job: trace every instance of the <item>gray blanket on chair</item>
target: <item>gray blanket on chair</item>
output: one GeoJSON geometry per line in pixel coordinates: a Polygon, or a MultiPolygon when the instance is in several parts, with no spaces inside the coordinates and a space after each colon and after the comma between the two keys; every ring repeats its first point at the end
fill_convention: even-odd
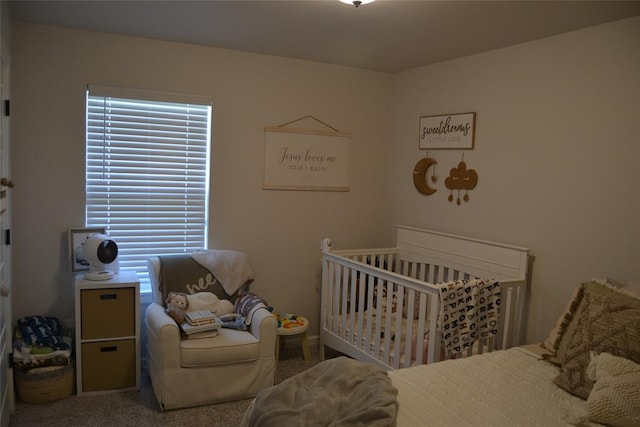
{"type": "Polygon", "coordinates": [[[396,425],[397,401],[397,391],[391,383],[386,371],[376,366],[343,357],[327,360],[300,374],[290,378],[275,386],[260,392],[245,414],[243,425],[264,427],[275,426],[330,426],[334,427],[351,426],[369,426],[384,427],[396,425]]]}

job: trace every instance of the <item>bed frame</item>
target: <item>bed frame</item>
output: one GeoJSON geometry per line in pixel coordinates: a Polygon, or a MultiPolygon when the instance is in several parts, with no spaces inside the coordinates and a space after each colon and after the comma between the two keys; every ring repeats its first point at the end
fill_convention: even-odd
{"type": "Polygon", "coordinates": [[[520,345],[520,336],[524,326],[525,303],[529,278],[529,249],[404,226],[397,226],[397,247],[391,248],[352,250],[331,250],[331,239],[322,240],[322,274],[320,356],[324,359],[324,345],[351,357],[389,369],[408,367],[420,360],[430,363],[442,360],[440,332],[438,328],[438,283],[463,279],[490,278],[498,280],[501,286],[501,312],[497,336],[476,342],[473,350],[455,356],[461,357],[520,345]],[[407,337],[428,337],[429,345],[424,348],[421,340],[412,340],[407,337]]]}

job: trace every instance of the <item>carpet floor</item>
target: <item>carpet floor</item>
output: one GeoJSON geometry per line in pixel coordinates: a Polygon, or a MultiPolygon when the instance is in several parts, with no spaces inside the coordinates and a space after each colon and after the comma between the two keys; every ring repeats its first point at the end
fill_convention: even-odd
{"type": "MultiPolygon", "coordinates": [[[[196,427],[201,426],[239,427],[243,415],[252,399],[206,406],[168,411],[161,411],[153,393],[149,376],[143,365],[141,376],[141,386],[139,390],[80,397],[74,395],[55,402],[36,404],[16,402],[15,414],[11,416],[10,426],[30,426],[65,427],[80,426],[84,427],[103,426],[133,426],[137,427],[156,426],[196,427]]],[[[318,347],[311,347],[311,361],[304,361],[301,348],[284,348],[281,353],[276,374],[276,384],[313,366],[319,362],[318,347]]],[[[339,355],[327,352],[326,357],[333,357],[339,355]]]]}

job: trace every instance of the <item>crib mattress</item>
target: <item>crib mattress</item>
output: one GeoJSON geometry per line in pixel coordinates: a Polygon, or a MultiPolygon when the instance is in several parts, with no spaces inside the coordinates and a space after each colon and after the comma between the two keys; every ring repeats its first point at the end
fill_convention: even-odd
{"type": "MultiPolygon", "coordinates": [[[[377,358],[382,360],[386,347],[387,342],[384,338],[386,333],[386,318],[384,314],[379,318],[373,314],[372,318],[371,329],[368,338],[364,336],[358,338],[357,325],[352,333],[350,328],[352,314],[334,316],[336,327],[335,326],[336,334],[361,350],[373,355],[377,358]],[[379,339],[380,345],[376,354],[375,350],[375,344],[377,341],[375,334],[378,322],[380,325],[380,335],[379,339]],[[343,325],[346,325],[345,329],[343,335],[343,325]]],[[[423,341],[416,339],[419,327],[417,319],[409,319],[402,317],[401,325],[398,333],[395,329],[397,317],[397,313],[393,312],[390,317],[391,335],[389,342],[389,363],[393,365],[396,344],[400,342],[399,361],[399,365],[404,367],[405,359],[405,353],[408,327],[408,323],[412,323],[411,331],[411,343],[409,347],[411,350],[411,359],[409,363],[412,366],[419,364],[416,360],[417,350],[414,346],[423,341]]],[[[482,344],[478,341],[473,344],[471,354],[474,355],[489,352],[486,343],[482,344]]],[[[364,312],[362,316],[355,315],[354,321],[356,326],[359,319],[362,323],[363,336],[366,331],[366,318],[367,312],[364,312]]],[[[423,346],[423,360],[426,364],[427,353],[426,355],[427,348],[423,346]]],[[[427,336],[430,329],[427,323],[425,324],[423,333],[427,336]]],[[[444,353],[440,353],[440,361],[445,359],[444,353]]],[[[460,356],[462,357],[467,356],[466,352],[460,356]]]]}
{"type": "MultiPolygon", "coordinates": [[[[372,316],[371,328],[368,337],[366,337],[367,326],[367,313],[366,311],[360,315],[355,313],[354,318],[355,326],[352,332],[350,328],[352,315],[350,314],[335,316],[334,318],[337,325],[336,332],[338,336],[346,336],[346,340],[354,343],[359,349],[366,350],[369,354],[374,354],[375,350],[375,343],[379,341],[380,345],[377,356],[380,359],[386,350],[385,344],[386,328],[386,317],[384,314],[379,317],[374,314],[372,316]],[[357,328],[358,321],[362,321],[362,336],[358,337],[357,328]],[[380,336],[376,338],[376,324],[380,325],[380,336]],[[346,327],[343,334],[343,325],[346,325],[346,327]]],[[[407,336],[408,322],[412,322],[412,338],[417,335],[418,327],[418,320],[403,317],[401,323],[399,334],[395,330],[397,318],[397,313],[393,312],[390,317],[391,330],[389,340],[389,352],[392,361],[396,344],[400,342],[400,364],[404,363],[404,354],[407,336]]],[[[428,335],[429,329],[428,324],[424,328],[424,333],[428,335]]]]}
{"type": "Polygon", "coordinates": [[[569,394],[552,383],[552,379],[558,372],[558,368],[522,348],[514,348],[462,359],[450,360],[430,365],[422,365],[387,372],[398,392],[399,411],[397,420],[399,426],[460,426],[464,425],[491,426],[574,425],[586,412],[586,401],[569,394]]]}

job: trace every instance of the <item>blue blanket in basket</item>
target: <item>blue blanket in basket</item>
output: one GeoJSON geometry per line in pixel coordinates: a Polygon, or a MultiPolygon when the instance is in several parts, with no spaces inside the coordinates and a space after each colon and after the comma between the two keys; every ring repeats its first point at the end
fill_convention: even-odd
{"type": "Polygon", "coordinates": [[[53,350],[64,350],[69,349],[69,345],[62,339],[60,324],[58,319],[52,317],[38,316],[29,316],[18,319],[17,324],[25,344],[40,348],[47,347],[53,350]]]}

